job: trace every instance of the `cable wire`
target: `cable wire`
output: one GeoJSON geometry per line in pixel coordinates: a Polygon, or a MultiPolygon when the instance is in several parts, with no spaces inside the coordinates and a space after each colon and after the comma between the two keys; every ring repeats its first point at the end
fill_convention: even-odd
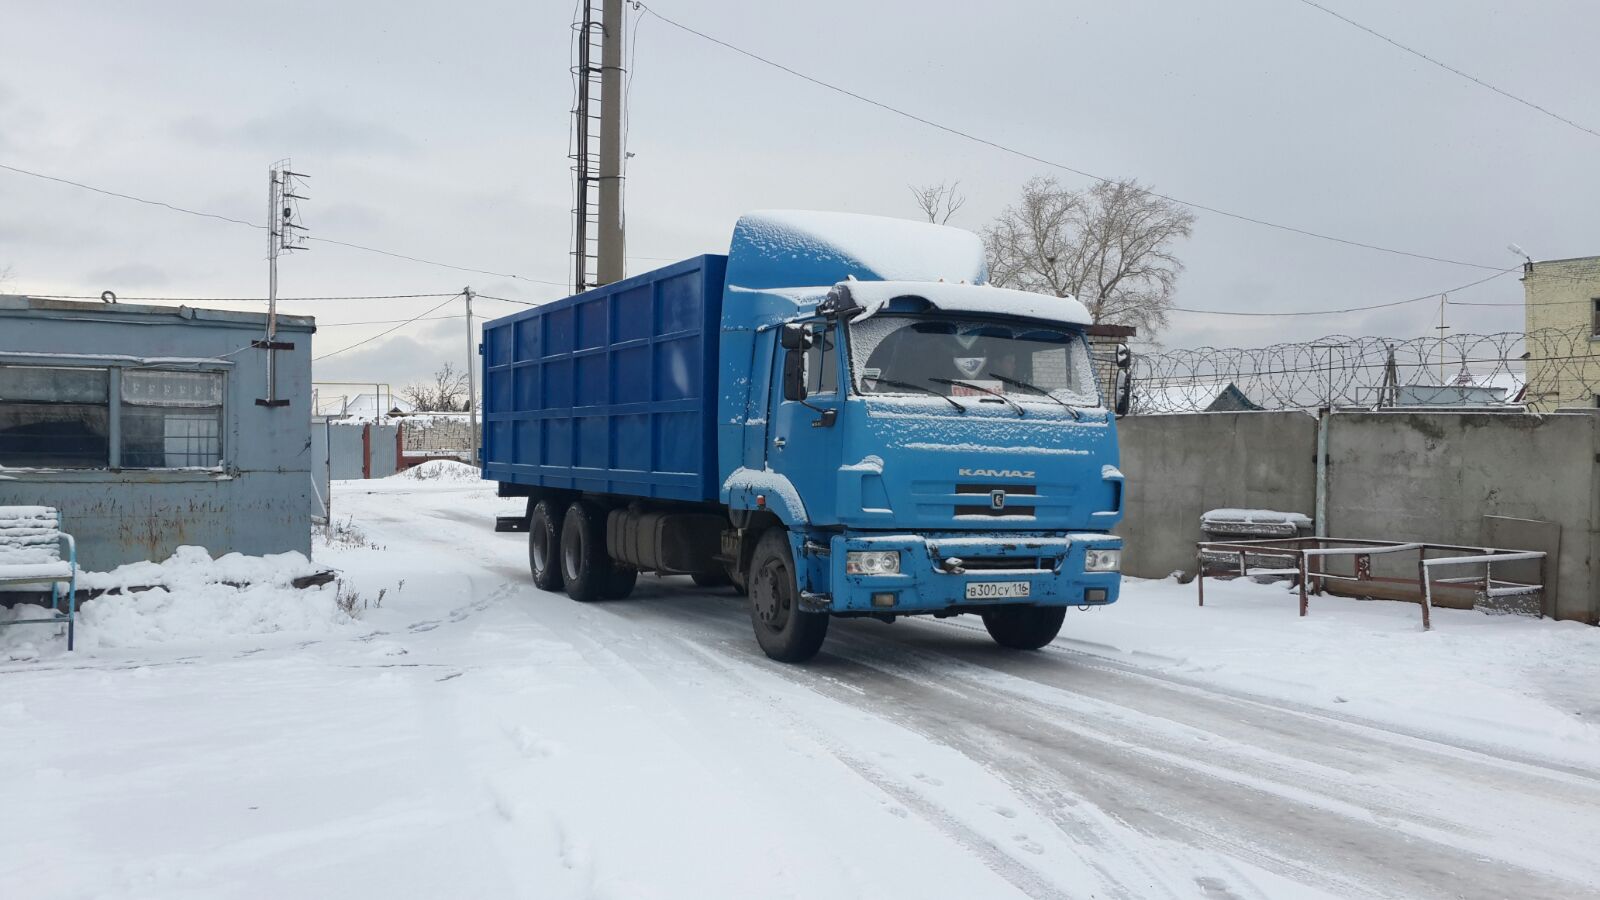
{"type": "MultiPolygon", "coordinates": [[[[417,299],[459,296],[460,291],[452,293],[429,293],[373,295],[317,296],[309,297],[279,297],[277,302],[370,300],[417,299]]],[[[189,303],[196,302],[246,302],[267,303],[267,297],[181,297],[159,296],[129,296],[117,295],[117,301],[160,301],[189,303]]],[[[102,300],[102,295],[71,295],[40,293],[28,293],[27,296],[49,299],[102,300]]]]}
{"type": "Polygon", "coordinates": [[[1539,104],[1519,96],[1398,41],[1313,0],[1297,0],[1303,4],[1309,6],[1383,41],[1405,52],[1511,100],[1594,137],[1600,137],[1600,132],[1565,117],[1539,104]]]}
{"type": "MultiPolygon", "coordinates": [[[[669,18],[642,2],[640,8],[673,27],[800,79],[890,113],[964,139],[1037,163],[1065,171],[1105,184],[1116,184],[1115,180],[1029,153],[907,111],[789,67],[669,18]]],[[[1473,268],[1497,271],[1501,267],[1435,256],[1339,237],[1186,200],[1146,188],[1135,188],[1143,194],[1190,208],[1265,227],[1354,247],[1406,257],[1473,268]]]]}
{"type": "Polygon", "coordinates": [[[412,318],[404,320],[390,328],[356,343],[320,356],[313,357],[313,362],[318,361],[341,354],[376,340],[412,323],[420,320],[448,304],[458,297],[465,295],[458,293],[449,297],[442,302],[412,318]]]}
{"type": "Polygon", "coordinates": [[[1171,307],[1170,311],[1193,314],[1240,317],[1298,317],[1343,314],[1395,307],[1427,300],[1438,300],[1441,295],[1463,290],[1494,280],[1520,268],[1515,266],[1478,280],[1443,291],[1436,291],[1407,299],[1363,306],[1345,308],[1307,311],[1269,312],[1209,310],[1179,307],[1171,307]]]}

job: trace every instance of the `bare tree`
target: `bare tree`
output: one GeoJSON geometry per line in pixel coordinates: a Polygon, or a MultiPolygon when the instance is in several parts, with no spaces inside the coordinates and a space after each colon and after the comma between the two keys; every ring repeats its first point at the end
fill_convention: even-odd
{"type": "Polygon", "coordinates": [[[930,223],[945,224],[966,203],[966,196],[958,192],[959,180],[948,184],[941,182],[936,185],[908,185],[918,205],[930,223]]]}
{"type": "Polygon", "coordinates": [[[1134,325],[1150,333],[1165,326],[1177,279],[1184,268],[1172,245],[1191,235],[1195,216],[1186,208],[1154,195],[1133,180],[1100,183],[1082,192],[1063,187],[1051,177],[1036,177],[1025,184],[1019,203],[1007,208],[983,233],[992,284],[1077,298],[1086,304],[1095,322],[1134,325]]]}
{"type": "Polygon", "coordinates": [[[447,361],[435,372],[431,382],[414,382],[403,387],[400,394],[417,412],[456,412],[466,410],[467,380],[465,373],[456,371],[452,363],[447,361]]]}
{"type": "Polygon", "coordinates": [[[9,265],[0,265],[0,291],[6,290],[14,275],[14,269],[9,265]]]}

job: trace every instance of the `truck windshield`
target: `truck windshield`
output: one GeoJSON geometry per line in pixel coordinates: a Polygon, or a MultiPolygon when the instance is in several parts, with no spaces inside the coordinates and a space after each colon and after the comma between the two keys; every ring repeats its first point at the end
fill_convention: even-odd
{"type": "Polygon", "coordinates": [[[1083,338],[1078,332],[1046,325],[971,319],[937,319],[882,314],[850,325],[851,376],[859,395],[936,393],[948,397],[987,398],[994,403],[996,393],[1011,401],[1094,407],[1100,402],[1083,338]]]}

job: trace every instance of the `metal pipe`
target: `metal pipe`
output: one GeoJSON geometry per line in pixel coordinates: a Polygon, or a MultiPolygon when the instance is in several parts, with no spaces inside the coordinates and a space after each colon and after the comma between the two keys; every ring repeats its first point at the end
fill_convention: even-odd
{"type": "Polygon", "coordinates": [[[1328,464],[1329,430],[1331,410],[1326,408],[1319,411],[1317,434],[1315,484],[1315,537],[1324,538],[1328,536],[1328,464]]]}

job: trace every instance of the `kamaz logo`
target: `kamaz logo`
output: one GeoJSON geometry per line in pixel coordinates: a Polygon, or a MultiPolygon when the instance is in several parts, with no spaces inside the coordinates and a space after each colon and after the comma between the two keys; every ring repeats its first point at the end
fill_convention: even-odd
{"type": "Polygon", "coordinates": [[[962,477],[983,477],[1031,479],[1035,478],[1035,470],[1019,470],[979,468],[979,469],[960,468],[957,473],[962,477]]]}

